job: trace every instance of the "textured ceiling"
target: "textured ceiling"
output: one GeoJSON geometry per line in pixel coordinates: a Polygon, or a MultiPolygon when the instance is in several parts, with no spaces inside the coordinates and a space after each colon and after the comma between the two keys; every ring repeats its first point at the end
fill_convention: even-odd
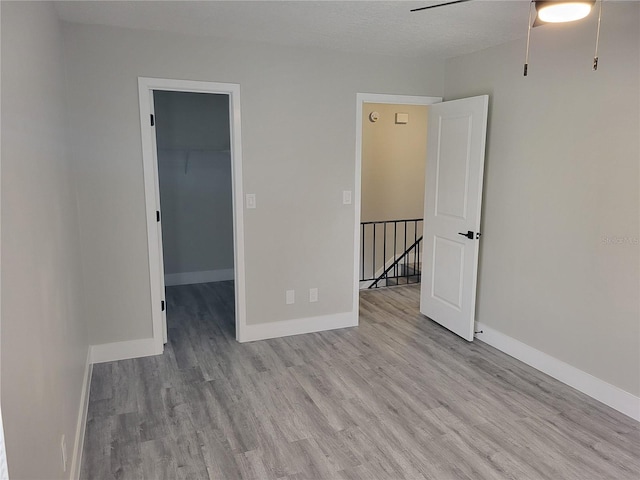
{"type": "Polygon", "coordinates": [[[426,56],[438,58],[448,58],[493,46],[526,35],[529,0],[481,0],[413,13],[408,12],[412,8],[443,2],[425,1],[208,1],[148,1],[84,1],[58,2],[56,8],[61,19],[70,22],[107,25],[267,43],[322,48],[361,53],[396,55],[410,57],[426,56]]]}

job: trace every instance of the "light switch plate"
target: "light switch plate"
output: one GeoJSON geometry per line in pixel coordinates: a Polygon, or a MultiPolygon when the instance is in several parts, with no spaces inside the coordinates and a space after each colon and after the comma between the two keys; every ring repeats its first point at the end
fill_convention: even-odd
{"type": "Polygon", "coordinates": [[[350,191],[343,191],[343,204],[346,205],[350,205],[352,202],[352,192],[350,191]]]}
{"type": "Polygon", "coordinates": [[[246,194],[246,208],[249,209],[255,209],[256,207],[256,195],[254,194],[246,194]]]}

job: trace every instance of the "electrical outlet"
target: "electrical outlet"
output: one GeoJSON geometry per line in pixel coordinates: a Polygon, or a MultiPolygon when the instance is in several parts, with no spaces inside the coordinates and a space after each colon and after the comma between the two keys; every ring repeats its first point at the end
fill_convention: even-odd
{"type": "Polygon", "coordinates": [[[318,302],[318,288],[310,288],[309,291],[309,302],[311,303],[318,302]]]}
{"type": "Polygon", "coordinates": [[[67,468],[67,452],[65,435],[63,434],[61,438],[61,445],[62,461],[63,471],[66,472],[67,468]]]}
{"type": "Polygon", "coordinates": [[[286,303],[287,305],[294,304],[295,302],[295,290],[286,290],[286,303]]]}

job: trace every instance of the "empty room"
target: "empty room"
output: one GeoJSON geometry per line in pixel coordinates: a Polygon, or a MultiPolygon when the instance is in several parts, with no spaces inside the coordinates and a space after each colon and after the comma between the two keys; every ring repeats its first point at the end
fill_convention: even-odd
{"type": "Polygon", "coordinates": [[[640,5],[634,1],[451,0],[400,1],[0,1],[1,41],[0,136],[0,478],[21,479],[594,479],[640,478],[640,5]]]}

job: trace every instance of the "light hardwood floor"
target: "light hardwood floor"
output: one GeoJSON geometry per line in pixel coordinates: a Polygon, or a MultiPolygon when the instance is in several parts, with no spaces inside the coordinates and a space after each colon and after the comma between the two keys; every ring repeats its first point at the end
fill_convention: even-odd
{"type": "Polygon", "coordinates": [[[360,327],[238,345],[233,336],[233,284],[222,283],[168,288],[169,342],[162,356],[94,365],[81,477],[85,479],[417,479],[640,479],[640,424],[478,341],[467,343],[418,314],[419,285],[362,292],[360,327]]]}

